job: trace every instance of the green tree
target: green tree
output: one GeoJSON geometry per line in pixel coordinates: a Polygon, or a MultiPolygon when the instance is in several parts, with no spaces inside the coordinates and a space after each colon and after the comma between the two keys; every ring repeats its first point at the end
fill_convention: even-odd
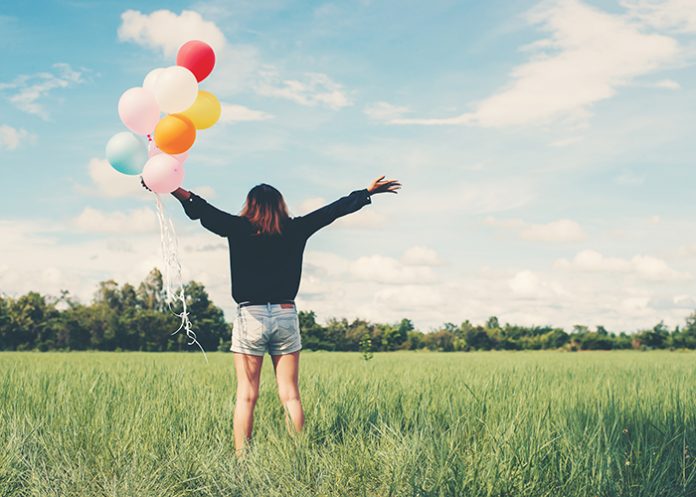
{"type": "Polygon", "coordinates": [[[692,312],[686,319],[686,325],[682,328],[677,327],[670,337],[670,345],[677,348],[683,348],[696,349],[696,312],[692,312]]]}
{"type": "Polygon", "coordinates": [[[670,335],[668,328],[664,324],[662,321],[651,329],[642,331],[638,333],[634,337],[639,346],[653,348],[663,348],[666,344],[670,335]]]}
{"type": "Polygon", "coordinates": [[[408,333],[415,329],[411,320],[404,318],[395,326],[391,326],[385,329],[382,339],[383,350],[388,350],[392,351],[401,348],[402,344],[408,339],[408,333]]]}
{"type": "Polygon", "coordinates": [[[163,278],[159,269],[155,268],[149,273],[144,281],[139,285],[136,294],[141,307],[145,309],[163,311],[167,308],[165,291],[163,285],[163,278]]]}
{"type": "Polygon", "coordinates": [[[453,332],[443,328],[437,331],[425,334],[423,338],[426,347],[431,350],[447,352],[454,350],[454,342],[457,337],[453,332]]]}
{"type": "Polygon", "coordinates": [[[316,322],[316,315],[314,311],[299,311],[298,314],[302,342],[303,348],[310,350],[333,350],[334,344],[327,340],[326,329],[316,322]]]}
{"type": "Polygon", "coordinates": [[[491,329],[495,329],[500,328],[499,321],[497,317],[496,316],[492,316],[487,320],[486,327],[486,328],[491,329]]]}

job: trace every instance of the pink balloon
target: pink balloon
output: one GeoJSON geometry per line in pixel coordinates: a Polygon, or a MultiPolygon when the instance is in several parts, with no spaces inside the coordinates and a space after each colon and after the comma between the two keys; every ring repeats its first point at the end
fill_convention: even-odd
{"type": "MultiPolygon", "coordinates": [[[[150,158],[156,155],[164,153],[157,146],[154,140],[149,142],[148,149],[148,157],[150,158]]],[[[182,165],[186,161],[189,155],[188,151],[178,154],[170,154],[170,156],[176,158],[182,165]]]]}
{"type": "Polygon", "coordinates": [[[183,181],[184,175],[184,168],[182,163],[174,157],[164,153],[160,153],[150,158],[146,163],[143,169],[142,178],[144,182],[153,192],[160,193],[170,193],[180,187],[183,181]]]}
{"type": "Polygon", "coordinates": [[[160,110],[154,95],[152,92],[141,87],[136,87],[127,90],[122,95],[119,100],[118,108],[119,116],[126,127],[132,131],[138,134],[144,135],[152,133],[160,118],[160,110]]]}

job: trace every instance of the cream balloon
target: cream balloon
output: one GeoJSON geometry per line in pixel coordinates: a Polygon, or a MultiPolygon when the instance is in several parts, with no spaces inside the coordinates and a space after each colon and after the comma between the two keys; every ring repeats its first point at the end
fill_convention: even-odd
{"type": "Polygon", "coordinates": [[[161,111],[170,114],[180,112],[189,108],[196,100],[198,93],[198,84],[195,77],[191,71],[183,67],[177,66],[170,66],[159,73],[154,84],[154,94],[161,111]]]}
{"type": "Polygon", "coordinates": [[[158,78],[165,69],[166,68],[155,68],[148,73],[145,78],[142,87],[150,91],[154,94],[155,92],[155,88],[156,82],[158,78]]]}

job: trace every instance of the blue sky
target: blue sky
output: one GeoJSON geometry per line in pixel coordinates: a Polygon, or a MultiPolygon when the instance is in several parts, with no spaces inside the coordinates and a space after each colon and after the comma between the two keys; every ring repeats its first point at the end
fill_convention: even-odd
{"type": "MultiPolygon", "coordinates": [[[[0,47],[6,58],[0,70],[0,154],[3,189],[0,225],[0,291],[13,295],[33,289],[55,294],[64,287],[87,301],[100,279],[138,282],[159,260],[159,238],[152,197],[141,191],[136,180],[113,173],[103,159],[105,141],[123,129],[115,109],[121,92],[140,83],[150,69],[173,64],[178,45],[195,37],[215,46],[219,63],[201,87],[214,92],[223,104],[223,118],[214,128],[201,132],[186,164],[185,185],[219,207],[237,213],[250,186],[263,181],[278,186],[297,215],[358,189],[380,174],[398,178],[405,184],[399,196],[377,196],[372,205],[317,234],[308,245],[299,304],[325,319],[333,315],[387,321],[409,316],[424,331],[445,321],[482,320],[495,313],[502,321],[569,326],[580,323],[630,331],[662,321],[677,325],[695,307],[696,259],[693,120],[696,47],[696,0],[639,1],[465,2],[292,2],[280,0],[139,3],[68,0],[21,3],[0,6],[0,47]]],[[[170,197],[166,205],[177,225],[185,278],[202,280],[225,311],[232,309],[225,241],[189,221],[170,197]]]]}

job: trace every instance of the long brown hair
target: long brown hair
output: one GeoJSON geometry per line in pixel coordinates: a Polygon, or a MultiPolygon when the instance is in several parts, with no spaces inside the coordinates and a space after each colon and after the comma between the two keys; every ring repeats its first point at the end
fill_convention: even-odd
{"type": "Polygon", "coordinates": [[[249,192],[244,206],[239,216],[246,217],[257,230],[258,234],[281,234],[284,222],[289,218],[288,208],[281,193],[277,189],[270,185],[263,183],[252,188],[249,192]]]}

